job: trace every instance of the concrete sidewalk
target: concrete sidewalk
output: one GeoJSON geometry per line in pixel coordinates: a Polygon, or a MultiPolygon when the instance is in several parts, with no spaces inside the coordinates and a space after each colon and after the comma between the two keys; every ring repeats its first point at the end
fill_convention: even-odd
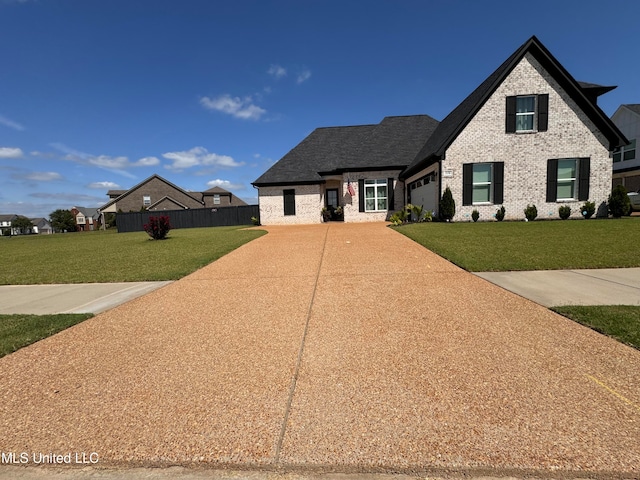
{"type": "Polygon", "coordinates": [[[571,305],[640,305],[640,268],[623,268],[619,269],[596,269],[544,271],[496,272],[480,272],[474,274],[499,286],[533,301],[547,307],[571,305]]]}
{"type": "Polygon", "coordinates": [[[74,284],[34,285],[22,286],[0,286],[0,314],[38,314],[77,313],[100,313],[157,289],[172,283],[168,281],[162,282],[136,282],[114,283],[74,284]]]}
{"type": "Polygon", "coordinates": [[[342,473],[389,473],[426,476],[469,475],[592,478],[631,478],[640,476],[640,353],[460,269],[382,224],[326,224],[309,226],[268,227],[269,234],[252,241],[193,274],[0,359],[0,452],[27,453],[28,466],[41,454],[96,454],[97,468],[120,469],[179,466],[211,470],[222,468],[289,474],[342,473]]]}

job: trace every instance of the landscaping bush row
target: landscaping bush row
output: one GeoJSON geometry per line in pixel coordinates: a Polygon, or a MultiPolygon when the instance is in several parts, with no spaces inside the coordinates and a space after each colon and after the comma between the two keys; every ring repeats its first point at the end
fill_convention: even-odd
{"type": "MultiPolygon", "coordinates": [[[[394,213],[390,218],[391,223],[395,226],[408,222],[429,222],[435,219],[435,212],[425,211],[422,206],[409,204],[404,209],[394,213]]],[[[624,185],[617,185],[609,196],[607,204],[608,214],[615,218],[631,214],[631,204],[624,185]]],[[[452,220],[455,215],[455,202],[448,186],[443,194],[439,205],[440,209],[439,220],[448,222],[452,220]]],[[[596,212],[596,206],[594,202],[586,201],[582,206],[580,212],[585,219],[591,218],[596,212]]],[[[534,221],[538,215],[537,206],[529,204],[524,210],[525,221],[534,221]]],[[[561,205],[558,209],[558,215],[560,219],[565,220],[571,216],[572,210],[569,205],[561,205]]],[[[506,212],[505,206],[500,206],[494,215],[498,222],[504,220],[506,212]]],[[[480,219],[480,212],[475,208],[470,215],[474,223],[480,219]]]]}

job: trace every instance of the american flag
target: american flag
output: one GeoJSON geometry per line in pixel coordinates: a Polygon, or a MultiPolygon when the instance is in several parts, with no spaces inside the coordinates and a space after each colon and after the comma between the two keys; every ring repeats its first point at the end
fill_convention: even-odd
{"type": "Polygon", "coordinates": [[[349,179],[348,181],[347,190],[350,196],[355,196],[355,191],[353,186],[350,181],[349,179]]]}

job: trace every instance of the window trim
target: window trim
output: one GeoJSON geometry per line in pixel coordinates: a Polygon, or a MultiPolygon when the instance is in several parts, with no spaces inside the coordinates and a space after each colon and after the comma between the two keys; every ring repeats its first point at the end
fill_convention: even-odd
{"type": "Polygon", "coordinates": [[[515,111],[516,120],[515,133],[529,133],[537,131],[538,104],[538,100],[537,95],[517,95],[516,98],[516,113],[515,111]],[[518,112],[518,100],[527,99],[532,97],[533,101],[533,110],[525,112],[518,112]],[[518,121],[519,117],[525,117],[531,117],[531,129],[518,129],[518,121]]]}
{"type": "MultiPolygon", "coordinates": [[[[559,203],[582,201],[586,201],[589,199],[590,181],[591,172],[590,167],[590,157],[569,157],[565,158],[548,159],[547,163],[547,186],[546,203],[559,203]],[[574,194],[574,198],[566,198],[560,199],[557,197],[559,160],[572,160],[576,161],[576,173],[574,194]]],[[[566,179],[561,180],[566,182],[566,179]]]]}
{"type": "Polygon", "coordinates": [[[560,168],[560,162],[564,162],[573,161],[574,165],[574,176],[570,178],[560,179],[557,175],[556,180],[556,202],[565,202],[576,201],[579,196],[579,158],[564,158],[562,159],[558,159],[558,173],[560,168]],[[573,185],[573,197],[559,197],[559,189],[562,184],[564,186],[569,185],[573,185]]]}
{"type": "Polygon", "coordinates": [[[494,166],[492,162],[484,162],[480,163],[473,163],[471,168],[472,176],[471,180],[472,192],[471,191],[472,199],[472,205],[490,205],[492,204],[494,185],[494,166]],[[489,165],[490,169],[490,180],[487,182],[475,182],[474,179],[475,167],[480,165],[489,165]],[[486,186],[487,184],[489,187],[489,201],[475,202],[473,200],[473,194],[476,186],[486,186]]]}
{"type": "Polygon", "coordinates": [[[143,206],[150,206],[151,204],[151,196],[149,195],[143,195],[143,206]]]}
{"type": "Polygon", "coordinates": [[[475,162],[463,164],[463,176],[462,174],[463,189],[462,194],[463,206],[468,206],[501,205],[504,201],[504,162],[475,162]],[[490,198],[489,202],[473,202],[473,175],[474,165],[481,165],[491,164],[491,175],[490,198]]]}
{"type": "Polygon", "coordinates": [[[548,130],[549,104],[549,94],[525,94],[523,95],[514,95],[506,97],[506,105],[505,128],[505,133],[526,134],[544,132],[548,130]],[[535,101],[534,112],[533,130],[517,130],[517,117],[524,114],[517,114],[517,102],[518,98],[525,98],[527,97],[534,97],[535,101]]]}
{"type": "Polygon", "coordinates": [[[387,179],[364,179],[364,211],[367,213],[384,212],[388,211],[389,207],[389,183],[387,179]],[[375,209],[367,209],[367,200],[374,200],[375,209]],[[378,196],[378,189],[381,187],[385,187],[386,191],[386,196],[378,196]],[[374,192],[373,198],[368,198],[366,194],[368,188],[373,188],[374,192]],[[385,199],[385,209],[378,209],[378,201],[385,199]]]}
{"type": "Polygon", "coordinates": [[[220,194],[214,194],[213,199],[213,204],[216,205],[220,205],[221,203],[221,198],[220,194]]]}

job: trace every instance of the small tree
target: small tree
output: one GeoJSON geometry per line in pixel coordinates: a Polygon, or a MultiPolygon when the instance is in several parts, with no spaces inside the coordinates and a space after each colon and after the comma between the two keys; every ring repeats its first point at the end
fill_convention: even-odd
{"type": "Polygon", "coordinates": [[[479,218],[480,215],[478,210],[476,209],[474,209],[471,215],[473,222],[477,222],[479,218]]]}
{"type": "Polygon", "coordinates": [[[27,234],[32,232],[33,226],[32,222],[26,217],[22,216],[17,216],[11,223],[12,228],[16,229],[21,234],[27,234]]]}
{"type": "Polygon", "coordinates": [[[609,196],[608,201],[608,212],[615,218],[619,218],[626,215],[629,215],[631,211],[631,207],[630,200],[627,194],[626,188],[622,185],[617,185],[609,196]]]}
{"type": "Polygon", "coordinates": [[[150,216],[148,224],[142,225],[145,231],[152,239],[157,240],[167,239],[166,238],[171,228],[168,216],[159,216],[161,217],[150,216]]]}
{"type": "Polygon", "coordinates": [[[443,220],[450,221],[454,217],[455,213],[455,202],[452,195],[450,188],[447,186],[442,196],[439,207],[440,211],[440,218],[443,220]]]}
{"type": "Polygon", "coordinates": [[[71,211],[62,209],[58,209],[50,214],[50,222],[55,231],[62,232],[75,232],[76,228],[75,219],[71,211]]]}

